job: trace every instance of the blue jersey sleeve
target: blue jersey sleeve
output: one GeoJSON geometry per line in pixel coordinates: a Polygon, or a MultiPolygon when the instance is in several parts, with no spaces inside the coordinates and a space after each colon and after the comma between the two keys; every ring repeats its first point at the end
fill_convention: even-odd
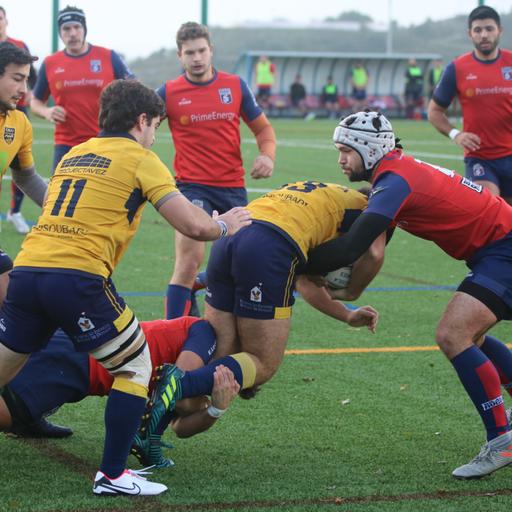
{"type": "Polygon", "coordinates": [[[155,91],[160,98],[166,103],[166,86],[164,83],[162,86],[157,89],[155,91]]]}
{"type": "Polygon", "coordinates": [[[50,94],[48,82],[45,67],[45,63],[43,62],[39,70],[36,82],[32,91],[33,96],[37,99],[41,101],[46,101],[50,94]]]}
{"type": "Polygon", "coordinates": [[[251,121],[255,119],[263,113],[263,111],[257,102],[255,97],[251,90],[247,84],[244,80],[240,78],[240,82],[242,94],[241,112],[246,120],[251,121]]]}
{"type": "Polygon", "coordinates": [[[389,172],[381,176],[372,187],[371,193],[367,209],[362,214],[374,213],[381,215],[393,220],[396,215],[412,191],[405,179],[396,174],[389,172]]]}
{"type": "Polygon", "coordinates": [[[445,69],[438,84],[434,90],[432,99],[439,105],[446,108],[450,105],[457,93],[455,64],[452,61],[445,69]]]}
{"type": "Polygon", "coordinates": [[[111,60],[115,78],[118,79],[132,79],[136,78],[132,71],[128,67],[127,65],[119,54],[112,50],[111,53],[111,60]]]}

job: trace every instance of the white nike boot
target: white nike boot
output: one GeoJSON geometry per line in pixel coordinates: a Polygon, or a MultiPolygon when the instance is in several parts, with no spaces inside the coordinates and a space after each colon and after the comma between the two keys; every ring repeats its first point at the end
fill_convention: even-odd
{"type": "Polygon", "coordinates": [[[133,496],[156,495],[163,493],[168,489],[165,485],[148,481],[142,474],[148,474],[148,472],[141,470],[137,471],[126,469],[120,476],[114,479],[108,478],[105,474],[100,471],[97,472],[94,482],[93,489],[94,494],[106,496],[133,496]]]}

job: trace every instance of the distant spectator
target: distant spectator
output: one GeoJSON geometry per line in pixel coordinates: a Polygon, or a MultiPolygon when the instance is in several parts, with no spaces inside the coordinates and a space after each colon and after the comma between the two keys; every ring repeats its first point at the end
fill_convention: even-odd
{"type": "Polygon", "coordinates": [[[409,120],[421,117],[421,109],[423,105],[423,83],[424,79],[422,70],[418,65],[415,58],[408,59],[409,60],[405,75],[406,79],[405,88],[405,96],[406,116],[409,120]]]}
{"type": "Polygon", "coordinates": [[[438,83],[442,75],[443,71],[442,60],[436,59],[433,63],[433,67],[429,71],[428,75],[429,95],[430,100],[433,95],[434,90],[438,83]]]}
{"type": "Polygon", "coordinates": [[[292,107],[299,110],[302,114],[306,114],[307,110],[306,101],[306,90],[304,85],[300,74],[297,74],[294,81],[290,87],[290,101],[292,107]]]}
{"type": "Polygon", "coordinates": [[[361,60],[357,60],[353,66],[350,79],[350,83],[352,88],[351,101],[352,111],[355,112],[362,111],[367,105],[367,88],[369,77],[369,75],[361,60]]]}
{"type": "Polygon", "coordinates": [[[333,83],[333,79],[331,75],[327,77],[327,82],[322,89],[321,100],[322,105],[326,108],[327,114],[329,118],[337,118],[339,113],[338,90],[337,85],[333,83]]]}
{"type": "Polygon", "coordinates": [[[257,99],[260,105],[264,109],[268,109],[270,106],[270,97],[272,93],[272,88],[275,82],[276,74],[276,66],[271,62],[267,56],[263,55],[260,56],[256,65],[256,75],[257,95],[257,99]]]}

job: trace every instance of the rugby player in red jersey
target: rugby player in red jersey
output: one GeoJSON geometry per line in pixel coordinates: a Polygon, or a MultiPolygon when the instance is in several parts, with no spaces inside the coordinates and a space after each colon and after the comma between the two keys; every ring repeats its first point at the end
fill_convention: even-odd
{"type": "MultiPolygon", "coordinates": [[[[29,232],[29,227],[21,212],[21,208],[24,196],[23,192],[19,189],[13,181],[11,183],[11,199],[10,208],[7,213],[7,220],[11,222],[18,233],[25,234],[29,232]]],[[[0,6],[0,42],[8,42],[30,53],[26,44],[22,41],[8,36],[7,31],[8,22],[5,9],[0,6]]],[[[27,109],[30,98],[30,90],[19,99],[16,108],[28,116],[27,109]]],[[[28,80],[28,86],[33,89],[37,77],[37,73],[33,65],[31,65],[28,80]]],[[[16,166],[18,161],[14,160],[11,165],[16,166]]]]}
{"type": "Polygon", "coordinates": [[[333,141],[339,152],[339,163],[350,181],[369,181],[372,185],[368,207],[356,220],[345,235],[310,250],[307,273],[320,274],[350,264],[360,256],[380,234],[395,225],[416,236],[432,241],[453,258],[465,261],[470,270],[449,303],[437,327],[436,342],[455,368],[461,382],[479,413],[486,429],[487,441],[479,455],[469,463],[454,470],[452,476],[462,479],[479,478],[512,463],[512,436],[505,412],[500,383],[509,388],[512,381],[512,353],[502,342],[485,333],[499,321],[512,318],[512,209],[502,198],[494,196],[485,188],[450,170],[420,161],[403,153],[395,138],[391,124],[382,114],[366,111],[345,117],[334,131],[333,141]]]}
{"type": "MultiPolygon", "coordinates": [[[[20,372],[0,393],[0,429],[11,432],[22,437],[66,437],[74,433],[71,429],[52,424],[45,418],[66,403],[78,402],[89,396],[107,396],[111,388],[114,379],[96,360],[87,354],[75,351],[72,341],[64,332],[59,330],[54,335],[46,348],[33,354],[20,372]]],[[[209,429],[218,418],[216,411],[225,410],[240,389],[228,367],[219,366],[216,371],[211,400],[204,396],[179,402],[175,413],[168,414],[154,430],[149,439],[137,437],[133,448],[134,452],[143,465],[154,465],[160,468],[172,466],[172,461],[163,457],[160,438],[169,422],[178,437],[188,437],[209,429]],[[152,449],[143,449],[151,442],[152,449]]],[[[178,319],[141,322],[141,326],[149,346],[153,368],[153,374],[150,389],[158,385],[162,364],[174,363],[184,370],[192,370],[206,365],[215,349],[216,339],[214,331],[205,320],[192,317],[183,317],[178,319]]]]}
{"type": "Polygon", "coordinates": [[[86,39],[87,30],[85,14],[82,10],[69,5],[60,11],[57,18],[60,36],[65,46],[64,50],[55,53],[45,58],[39,72],[38,78],[34,88],[31,109],[35,114],[55,124],[55,144],[53,170],[67,152],[76,145],[86,141],[99,133],[98,123],[100,94],[105,87],[115,79],[135,77],[115,51],[88,43],[86,39]],[[55,102],[55,106],[48,106],[48,100],[51,95],[55,102]]]}
{"type": "MultiPolygon", "coordinates": [[[[182,25],[177,34],[177,52],[185,73],[176,79],[168,81],[156,91],[165,102],[168,121],[175,148],[174,169],[179,190],[191,201],[209,213],[216,211],[221,213],[235,206],[243,206],[247,204],[243,165],[240,146],[240,119],[244,121],[254,134],[259,151],[251,170],[251,177],[257,179],[271,177],[274,165],[276,142],[274,131],[245,81],[238,76],[216,70],[212,65],[213,51],[207,26],[189,22],[182,25]]],[[[191,292],[197,272],[204,258],[205,244],[176,233],[175,240],[176,256],[174,270],[167,292],[167,318],[175,318],[189,313],[192,298],[191,292]]]]}
{"type": "Polygon", "coordinates": [[[512,52],[498,47],[503,29],[500,22],[500,16],[493,8],[484,5],[476,8],[470,13],[468,20],[468,34],[474,46],[474,51],[465,54],[452,61],[446,68],[429,104],[428,111],[429,120],[438,131],[449,137],[464,150],[464,157],[466,177],[486,187],[493,195],[501,195],[507,202],[512,204],[512,129],[510,123],[512,115],[512,52]],[[445,113],[456,95],[460,99],[463,121],[463,131],[454,128],[445,113]]]}

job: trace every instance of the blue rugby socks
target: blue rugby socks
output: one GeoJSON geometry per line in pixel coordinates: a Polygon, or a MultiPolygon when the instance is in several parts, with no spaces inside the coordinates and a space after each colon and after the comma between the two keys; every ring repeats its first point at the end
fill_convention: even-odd
{"type": "Polygon", "coordinates": [[[103,458],[101,463],[100,470],[109,478],[114,479],[121,475],[126,467],[126,463],[134,437],[140,425],[141,419],[145,409],[146,402],[146,398],[121,391],[111,388],[105,410],[105,425],[106,431],[103,458]]]}
{"type": "Polygon", "coordinates": [[[188,315],[191,305],[191,289],[185,286],[169,284],[167,289],[166,298],[166,319],[170,319],[177,318],[188,315]]]}
{"type": "Polygon", "coordinates": [[[490,335],[486,335],[483,343],[480,348],[483,353],[490,359],[498,371],[501,383],[508,393],[512,396],[512,352],[506,345],[496,338],[490,335]]]}
{"type": "Polygon", "coordinates": [[[487,432],[487,440],[489,441],[509,430],[501,393],[500,378],[495,367],[482,351],[477,346],[472,346],[453,358],[451,362],[457,372],[460,380],[475,406],[481,417],[487,432]]]}

